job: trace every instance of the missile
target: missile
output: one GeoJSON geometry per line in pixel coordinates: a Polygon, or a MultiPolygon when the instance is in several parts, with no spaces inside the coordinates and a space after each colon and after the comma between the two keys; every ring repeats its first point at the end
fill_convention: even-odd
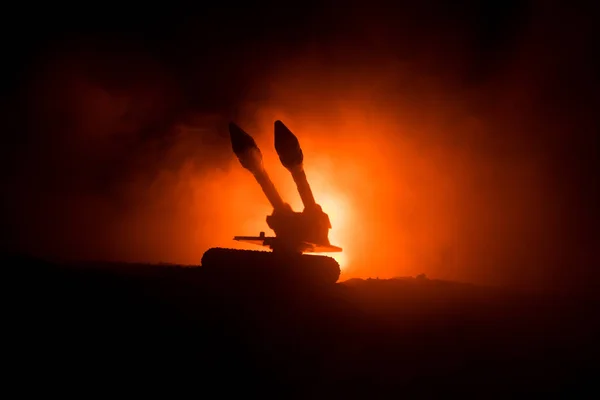
{"type": "Polygon", "coordinates": [[[242,166],[254,174],[257,171],[264,169],[262,161],[262,154],[253,138],[234,123],[230,123],[229,128],[232,150],[239,160],[242,166]]]}
{"type": "Polygon", "coordinates": [[[277,120],[274,125],[275,148],[281,162],[285,168],[291,171],[295,166],[302,166],[303,162],[303,153],[297,138],[281,121],[277,120]]]}
{"type": "Polygon", "coordinates": [[[306,209],[314,209],[317,205],[306,176],[303,166],[303,154],[297,137],[279,120],[274,122],[275,148],[280,160],[284,167],[290,171],[294,180],[303,203],[306,209]]]}
{"type": "Polygon", "coordinates": [[[263,164],[262,154],[253,138],[234,123],[229,123],[229,129],[232,149],[243,167],[251,172],[257,181],[269,201],[275,210],[283,210],[288,208],[278,192],[266,171],[263,164]]]}

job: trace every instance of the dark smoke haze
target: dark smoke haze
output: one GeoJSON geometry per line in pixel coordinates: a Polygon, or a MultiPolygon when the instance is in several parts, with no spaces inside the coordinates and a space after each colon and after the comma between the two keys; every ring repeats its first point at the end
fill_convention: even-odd
{"type": "MultiPolygon", "coordinates": [[[[432,277],[494,283],[545,284],[562,280],[583,281],[597,274],[599,236],[595,218],[599,180],[592,175],[600,156],[595,112],[599,109],[597,78],[592,52],[595,47],[591,11],[572,4],[510,2],[496,11],[476,6],[409,6],[392,18],[387,7],[340,12],[329,6],[287,25],[268,14],[241,25],[240,31],[256,24],[253,39],[237,39],[230,29],[242,18],[237,14],[224,26],[189,19],[149,28],[144,40],[130,35],[111,40],[107,35],[59,36],[37,47],[15,85],[8,88],[3,107],[5,129],[3,214],[5,243],[10,248],[50,258],[87,258],[196,264],[210,246],[230,246],[233,234],[258,234],[270,209],[251,176],[238,165],[229,143],[227,124],[232,119],[254,135],[283,194],[294,193],[291,181],[272,155],[272,122],[280,117],[300,138],[317,196],[330,190],[348,201],[346,221],[338,238],[348,254],[346,277],[389,277],[425,273],[432,277]]],[[[213,19],[228,21],[223,11],[213,19]]]]}

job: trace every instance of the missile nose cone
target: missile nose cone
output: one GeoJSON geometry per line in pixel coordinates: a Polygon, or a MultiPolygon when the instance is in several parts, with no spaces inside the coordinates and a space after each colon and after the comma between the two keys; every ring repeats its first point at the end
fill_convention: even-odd
{"type": "Polygon", "coordinates": [[[289,169],[302,164],[303,160],[303,154],[298,139],[280,120],[274,122],[275,140],[275,147],[281,162],[285,168],[289,169]]]}
{"type": "Polygon", "coordinates": [[[253,138],[247,133],[234,123],[232,121],[229,125],[230,136],[233,152],[239,157],[247,151],[252,148],[258,148],[253,138]]]}
{"type": "Polygon", "coordinates": [[[229,125],[229,129],[232,147],[233,150],[243,167],[255,173],[262,169],[262,155],[256,143],[252,137],[238,126],[232,122],[229,125]]]}

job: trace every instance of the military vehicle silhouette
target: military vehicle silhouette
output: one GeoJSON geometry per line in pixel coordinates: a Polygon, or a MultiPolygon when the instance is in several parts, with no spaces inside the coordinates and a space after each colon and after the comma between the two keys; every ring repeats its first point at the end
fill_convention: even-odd
{"type": "Polygon", "coordinates": [[[251,136],[234,123],[230,123],[229,128],[232,148],[243,167],[250,171],[259,184],[273,208],[273,213],[265,218],[268,226],[276,235],[271,237],[260,231],[260,236],[234,236],[234,240],[268,247],[271,251],[244,250],[223,248],[211,248],[204,253],[201,263],[204,269],[217,269],[222,272],[228,272],[239,277],[252,275],[261,279],[268,275],[272,280],[288,279],[308,281],[315,283],[335,283],[339,279],[340,267],[333,257],[304,253],[321,253],[342,252],[341,248],[331,244],[328,235],[331,224],[328,216],[316,202],[306,176],[303,165],[303,153],[297,138],[280,120],[274,122],[275,148],[282,164],[291,173],[304,206],[303,212],[296,212],[281,197],[263,165],[262,153],[251,136]]]}

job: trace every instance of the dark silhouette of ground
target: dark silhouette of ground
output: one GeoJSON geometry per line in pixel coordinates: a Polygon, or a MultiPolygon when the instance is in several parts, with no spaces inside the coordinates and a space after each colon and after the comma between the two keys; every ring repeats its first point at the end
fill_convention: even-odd
{"type": "Polygon", "coordinates": [[[578,297],[518,291],[433,280],[423,277],[388,280],[350,280],[330,287],[310,288],[289,284],[244,286],[243,280],[222,281],[207,279],[200,268],[163,265],[92,263],[77,265],[60,265],[24,258],[4,257],[6,305],[5,331],[6,365],[21,393],[36,392],[87,395],[91,393],[132,394],[162,393],[213,396],[276,396],[280,398],[356,398],[366,396],[392,398],[425,398],[455,396],[485,398],[528,397],[533,394],[591,395],[596,390],[593,378],[597,331],[594,302],[578,297]]]}

